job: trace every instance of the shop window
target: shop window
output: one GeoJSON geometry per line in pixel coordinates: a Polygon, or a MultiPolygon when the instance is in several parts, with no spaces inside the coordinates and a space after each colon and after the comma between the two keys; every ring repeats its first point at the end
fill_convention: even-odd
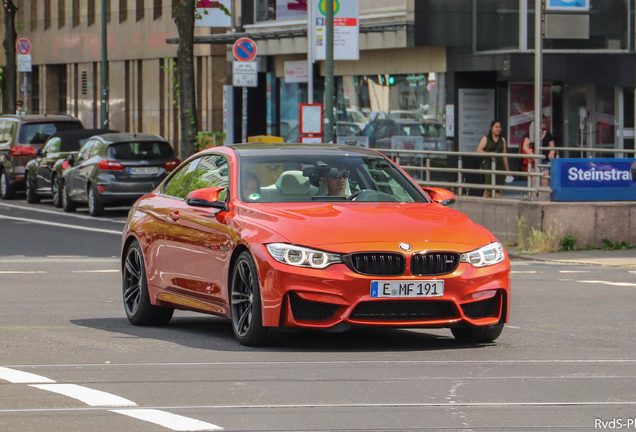
{"type": "Polygon", "coordinates": [[[51,26],[51,0],[44,0],[44,29],[46,30],[50,28],[51,26]]]}
{"type": "Polygon", "coordinates": [[[73,28],[77,27],[80,23],[80,0],[73,0],[72,7],[72,24],[73,28]]]}
{"type": "Polygon", "coordinates": [[[302,19],[307,17],[307,0],[256,0],[255,4],[256,14],[256,21],[287,20],[302,19]]]}
{"type": "Polygon", "coordinates": [[[144,18],[145,11],[144,8],[144,0],[136,0],[136,21],[139,21],[144,18]]]}
{"type": "Polygon", "coordinates": [[[65,25],[65,6],[66,0],[58,0],[58,29],[64,27],[65,25]]]}
{"type": "Polygon", "coordinates": [[[119,0],[119,23],[122,23],[127,20],[127,16],[128,8],[127,0],[119,0]]]}
{"type": "Polygon", "coordinates": [[[87,9],[87,25],[90,26],[95,23],[96,14],[95,7],[95,0],[88,0],[87,9]]]}
{"type": "Polygon", "coordinates": [[[30,22],[31,22],[30,26],[30,30],[33,31],[37,29],[37,1],[39,0],[31,0],[30,3],[30,22]]]}
{"type": "Polygon", "coordinates": [[[162,0],[153,0],[153,20],[159,19],[162,15],[162,0]]]}

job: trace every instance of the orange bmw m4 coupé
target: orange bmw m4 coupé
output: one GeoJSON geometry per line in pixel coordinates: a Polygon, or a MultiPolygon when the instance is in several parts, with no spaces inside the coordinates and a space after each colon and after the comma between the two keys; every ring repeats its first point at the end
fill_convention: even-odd
{"type": "Polygon", "coordinates": [[[474,343],[494,341],[501,333],[510,311],[510,262],[503,247],[492,234],[463,215],[445,206],[455,201],[452,193],[441,189],[421,187],[388,157],[369,149],[333,145],[240,144],[201,151],[183,162],[156,190],[138,200],[132,208],[123,233],[122,256],[123,300],[127,318],[135,325],[167,325],[176,309],[196,311],[230,318],[236,338],[244,345],[267,344],[278,327],[342,330],[355,326],[408,328],[449,328],[457,340],[474,343]]]}

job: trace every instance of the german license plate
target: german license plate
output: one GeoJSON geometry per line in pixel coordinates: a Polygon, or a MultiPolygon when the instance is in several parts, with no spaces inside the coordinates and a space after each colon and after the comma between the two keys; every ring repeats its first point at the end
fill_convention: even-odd
{"type": "Polygon", "coordinates": [[[145,167],[143,168],[130,168],[130,171],[131,175],[154,175],[158,174],[160,168],[156,167],[145,167]]]}
{"type": "Polygon", "coordinates": [[[385,280],[381,281],[371,281],[371,296],[377,298],[388,297],[401,298],[399,297],[411,298],[440,297],[444,295],[444,280],[423,280],[401,281],[390,281],[385,280]]]}

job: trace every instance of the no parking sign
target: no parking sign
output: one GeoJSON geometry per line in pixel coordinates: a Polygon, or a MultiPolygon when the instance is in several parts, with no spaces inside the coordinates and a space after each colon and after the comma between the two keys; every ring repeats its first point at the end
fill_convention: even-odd
{"type": "Polygon", "coordinates": [[[255,59],[258,51],[257,46],[255,42],[249,38],[241,38],[235,42],[233,49],[234,57],[239,61],[245,62],[249,62],[255,59]]]}

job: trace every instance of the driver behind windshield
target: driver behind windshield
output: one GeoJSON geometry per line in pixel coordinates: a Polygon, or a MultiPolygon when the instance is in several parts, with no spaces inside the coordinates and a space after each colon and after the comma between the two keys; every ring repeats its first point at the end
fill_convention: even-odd
{"type": "Polygon", "coordinates": [[[322,177],[320,182],[326,186],[327,191],[326,196],[347,196],[348,187],[348,183],[349,173],[344,166],[337,166],[338,172],[338,177],[322,177]]]}

